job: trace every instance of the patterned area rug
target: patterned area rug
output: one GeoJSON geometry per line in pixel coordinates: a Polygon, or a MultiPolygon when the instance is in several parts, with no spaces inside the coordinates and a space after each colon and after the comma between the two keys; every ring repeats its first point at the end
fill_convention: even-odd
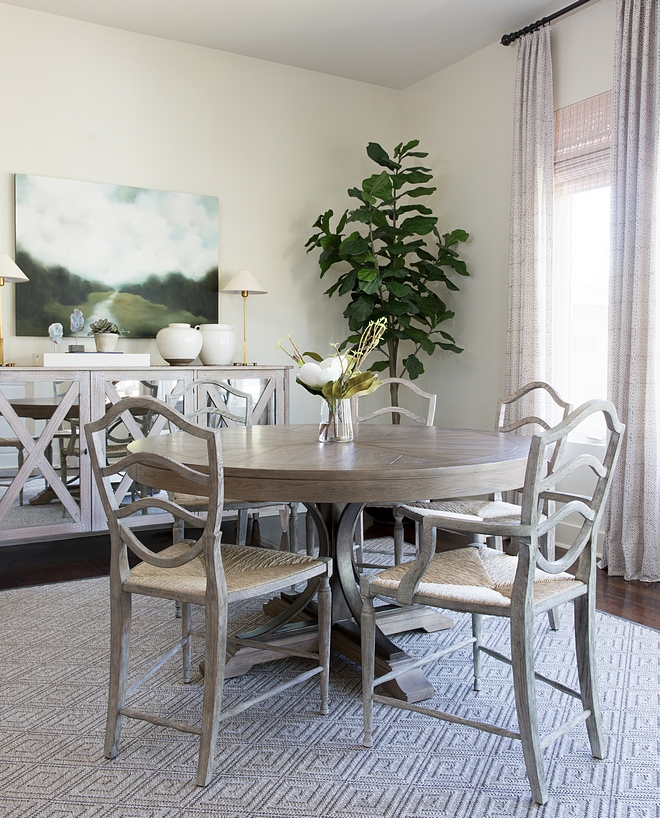
{"type": "MultiPolygon", "coordinates": [[[[198,740],[193,736],[129,720],[122,733],[122,752],[113,762],[102,758],[108,646],[108,579],[97,579],[0,592],[0,606],[4,635],[0,649],[0,815],[9,818],[208,818],[492,818],[499,816],[551,818],[658,818],[660,814],[660,744],[659,633],[607,615],[599,615],[599,669],[608,757],[601,762],[591,758],[584,725],[576,728],[545,751],[552,800],[541,809],[531,801],[518,742],[390,709],[377,709],[374,748],[361,748],[360,670],[342,658],[333,654],[330,716],[319,716],[316,683],[246,711],[222,726],[214,781],[204,790],[193,785],[198,740]]],[[[489,719],[515,729],[515,711],[508,667],[486,657],[484,690],[472,692],[470,652],[462,650],[432,672],[437,704],[463,716],[489,719]]],[[[150,681],[140,699],[154,712],[189,718],[199,714],[201,698],[200,680],[183,686],[176,659],[150,681]]],[[[150,661],[179,628],[171,604],[139,597],[135,604],[134,659],[150,661]]],[[[564,608],[562,631],[551,633],[540,617],[536,639],[539,670],[574,684],[571,611],[564,608]]],[[[259,667],[226,685],[226,696],[232,702],[292,673],[299,663],[287,660],[259,667]]],[[[469,622],[457,615],[454,629],[433,635],[414,633],[397,638],[414,656],[468,632],[469,622]]],[[[538,684],[543,731],[552,730],[562,715],[578,706],[546,685],[538,684]]],[[[507,652],[507,622],[491,619],[484,624],[489,644],[507,652]]],[[[260,615],[255,605],[233,612],[244,623],[260,615]]]]}

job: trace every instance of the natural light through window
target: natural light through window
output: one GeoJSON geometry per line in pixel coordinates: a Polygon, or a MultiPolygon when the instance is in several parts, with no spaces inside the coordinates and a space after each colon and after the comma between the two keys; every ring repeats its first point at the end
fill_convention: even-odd
{"type": "MultiPolygon", "coordinates": [[[[607,397],[607,331],[610,207],[610,187],[602,187],[557,197],[555,204],[556,223],[555,232],[555,366],[560,389],[575,406],[593,397],[607,397]]],[[[589,435],[601,439],[604,435],[604,429],[596,427],[589,430],[589,435]]]]}

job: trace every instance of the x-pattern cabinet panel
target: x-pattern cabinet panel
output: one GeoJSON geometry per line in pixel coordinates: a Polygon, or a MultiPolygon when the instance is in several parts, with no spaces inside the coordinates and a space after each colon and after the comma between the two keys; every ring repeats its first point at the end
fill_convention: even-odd
{"type": "MultiPolygon", "coordinates": [[[[86,441],[81,431],[86,422],[101,417],[109,406],[128,395],[150,395],[165,400],[169,394],[198,379],[225,381],[251,395],[251,423],[256,424],[288,423],[288,367],[267,366],[233,367],[164,367],[82,370],[27,367],[0,368],[0,543],[42,540],[107,530],[105,516],[92,478],[86,441]]],[[[166,431],[152,423],[150,417],[126,415],[108,434],[106,444],[109,455],[122,456],[129,442],[166,431]]],[[[203,388],[187,395],[177,408],[186,414],[200,408],[212,398],[203,388]]],[[[128,501],[144,489],[125,475],[116,483],[117,502],[128,501]]],[[[145,514],[144,526],[168,522],[168,514],[145,514]]],[[[226,393],[225,400],[231,410],[232,394],[226,393]]]]}

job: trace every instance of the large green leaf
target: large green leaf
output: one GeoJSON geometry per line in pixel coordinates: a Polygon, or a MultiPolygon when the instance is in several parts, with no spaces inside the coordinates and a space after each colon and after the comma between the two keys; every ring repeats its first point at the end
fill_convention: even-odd
{"type": "Polygon", "coordinates": [[[378,292],[382,284],[381,278],[377,276],[373,279],[369,281],[360,282],[360,289],[365,293],[370,295],[378,292]]]}
{"type": "Polygon", "coordinates": [[[422,196],[426,196],[430,195],[435,192],[437,188],[433,187],[419,187],[411,190],[405,191],[405,195],[414,198],[418,198],[422,196]]]}
{"type": "Polygon", "coordinates": [[[461,229],[457,229],[449,233],[443,235],[444,243],[450,246],[454,245],[460,242],[466,242],[469,238],[469,234],[465,231],[461,229]]]}
{"type": "Polygon", "coordinates": [[[350,317],[360,325],[364,325],[369,319],[373,310],[375,300],[371,297],[362,297],[358,295],[346,308],[344,313],[346,317],[350,317]]]}
{"type": "Polygon", "coordinates": [[[386,285],[388,291],[397,297],[401,298],[414,295],[414,291],[411,287],[396,280],[387,280],[386,285]]]}
{"type": "Polygon", "coordinates": [[[344,295],[354,289],[356,285],[357,281],[357,274],[355,270],[353,270],[346,274],[341,281],[339,291],[339,295],[344,295]]]}
{"type": "Polygon", "coordinates": [[[339,248],[339,253],[343,256],[356,256],[368,251],[369,247],[368,243],[357,231],[353,233],[342,242],[339,248]]]}
{"type": "Polygon", "coordinates": [[[426,182],[433,178],[433,174],[429,172],[425,172],[421,170],[412,169],[404,171],[397,174],[398,178],[403,180],[404,183],[413,184],[418,184],[426,182]]]}
{"type": "Polygon", "coordinates": [[[358,279],[362,281],[371,281],[378,276],[378,270],[373,268],[361,268],[357,273],[358,279]]]}
{"type": "Polygon", "coordinates": [[[378,198],[382,200],[386,200],[392,198],[392,179],[385,170],[380,174],[376,174],[364,180],[362,186],[365,199],[373,198],[378,198]]]}
{"type": "Polygon", "coordinates": [[[430,233],[437,222],[437,218],[433,217],[420,215],[406,218],[400,226],[401,230],[409,234],[426,235],[430,233]]]}
{"type": "Polygon", "coordinates": [[[385,150],[378,143],[370,142],[367,147],[367,154],[376,163],[391,170],[398,170],[401,166],[399,163],[391,159],[385,150]]]}
{"type": "Polygon", "coordinates": [[[389,368],[389,361],[385,360],[386,361],[376,361],[370,365],[369,370],[375,372],[380,372],[384,371],[389,368]]]}
{"type": "Polygon", "coordinates": [[[403,362],[411,380],[417,379],[424,371],[423,365],[415,355],[411,354],[403,362]]]}

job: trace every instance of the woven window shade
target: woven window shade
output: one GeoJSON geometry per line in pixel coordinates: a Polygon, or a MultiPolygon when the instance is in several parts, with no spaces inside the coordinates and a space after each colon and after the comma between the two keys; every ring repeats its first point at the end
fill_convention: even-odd
{"type": "Polygon", "coordinates": [[[558,110],[554,113],[555,129],[555,195],[564,195],[610,185],[611,106],[612,93],[609,91],[558,110]]]}

